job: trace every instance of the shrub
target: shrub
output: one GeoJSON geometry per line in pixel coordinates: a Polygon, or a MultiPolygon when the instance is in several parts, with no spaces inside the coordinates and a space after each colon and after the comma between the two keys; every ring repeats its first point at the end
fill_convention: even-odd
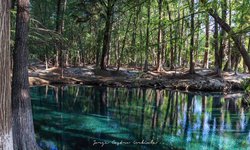
{"type": "Polygon", "coordinates": [[[244,79],[241,83],[243,87],[246,92],[250,93],[250,78],[246,78],[248,79],[244,79]]]}

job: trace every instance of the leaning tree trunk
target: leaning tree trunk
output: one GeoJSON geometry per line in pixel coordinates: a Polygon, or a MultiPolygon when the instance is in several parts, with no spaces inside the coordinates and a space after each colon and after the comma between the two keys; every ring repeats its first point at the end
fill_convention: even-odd
{"type": "Polygon", "coordinates": [[[28,36],[29,12],[29,0],[17,0],[17,5],[16,31],[15,48],[13,54],[13,68],[12,91],[12,102],[13,124],[13,131],[14,145],[14,149],[19,150],[34,150],[39,149],[36,143],[33,122],[31,106],[31,101],[29,93],[28,70],[28,48],[27,44],[28,36]]]}
{"type": "Polygon", "coordinates": [[[12,126],[11,123],[11,82],[10,59],[11,61],[10,54],[10,4],[10,0],[0,0],[0,74],[0,126],[0,150],[13,150],[12,126]]]}
{"type": "Polygon", "coordinates": [[[244,61],[248,68],[248,71],[250,71],[250,57],[242,42],[241,43],[240,35],[234,33],[234,32],[228,24],[220,18],[218,14],[212,9],[209,9],[208,11],[209,13],[222,28],[229,34],[230,34],[231,37],[240,53],[241,53],[242,56],[244,61]]]}

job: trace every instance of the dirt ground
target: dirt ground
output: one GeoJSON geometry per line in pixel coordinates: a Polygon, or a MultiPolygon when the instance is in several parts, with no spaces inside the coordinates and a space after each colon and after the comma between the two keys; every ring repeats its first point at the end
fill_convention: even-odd
{"type": "Polygon", "coordinates": [[[116,68],[109,68],[105,71],[98,69],[91,65],[83,67],[69,67],[62,69],[54,67],[50,68],[46,70],[44,65],[37,65],[35,66],[29,67],[29,81],[31,86],[37,85],[60,84],[73,84],[96,85],[104,86],[123,87],[135,87],[156,88],[161,89],[165,88],[187,90],[222,92],[236,90],[244,90],[241,83],[245,78],[250,78],[250,74],[237,74],[237,75],[233,72],[223,72],[222,77],[218,77],[212,70],[201,69],[197,68],[196,73],[192,75],[188,74],[188,69],[183,69],[181,68],[174,71],[167,71],[157,72],[152,69],[146,73],[138,69],[130,68],[121,68],[120,71],[116,71],[116,68]]]}

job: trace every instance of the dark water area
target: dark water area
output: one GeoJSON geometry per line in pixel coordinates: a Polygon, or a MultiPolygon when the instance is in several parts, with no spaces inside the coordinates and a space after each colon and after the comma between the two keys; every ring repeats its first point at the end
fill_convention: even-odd
{"type": "Polygon", "coordinates": [[[248,110],[242,106],[241,98],[226,98],[222,95],[209,96],[195,95],[191,93],[187,94],[181,92],[164,90],[144,89],[109,88],[105,87],[75,86],[61,86],[59,87],[45,86],[43,87],[32,87],[31,90],[33,116],[37,142],[42,149],[47,150],[58,150],[111,149],[136,149],[140,150],[157,149],[228,149],[246,149],[250,148],[250,114],[248,110]]]}

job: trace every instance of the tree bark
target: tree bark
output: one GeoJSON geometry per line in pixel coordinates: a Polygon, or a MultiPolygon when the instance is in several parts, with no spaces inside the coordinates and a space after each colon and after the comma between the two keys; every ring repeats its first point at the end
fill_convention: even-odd
{"type": "MultiPolygon", "coordinates": [[[[181,18],[180,14],[181,15],[180,9],[180,5],[178,3],[178,17],[177,30],[178,30],[176,34],[176,43],[178,44],[176,44],[178,47],[178,52],[177,63],[179,67],[181,63],[181,42],[183,41],[181,41],[183,37],[182,36],[182,28],[181,21],[180,16],[181,18]]],[[[183,18],[182,21],[183,23],[183,18]]]]}
{"type": "MultiPolygon", "coordinates": [[[[231,46],[231,39],[228,39],[228,65],[227,70],[231,70],[232,68],[232,64],[231,59],[232,61],[231,51],[232,53],[231,46]]],[[[232,18],[232,7],[231,0],[229,0],[229,26],[231,26],[232,18]]]]}
{"type": "Polygon", "coordinates": [[[96,42],[97,40],[96,54],[96,66],[100,66],[100,56],[101,46],[102,36],[102,32],[100,29],[98,32],[96,42]]]}
{"type": "Polygon", "coordinates": [[[136,62],[136,58],[137,44],[136,46],[137,39],[137,35],[138,23],[138,19],[140,11],[141,7],[140,9],[139,1],[137,0],[135,2],[136,7],[135,5],[133,12],[134,10],[133,14],[134,12],[133,23],[133,30],[132,34],[131,47],[132,47],[131,50],[131,58],[132,58],[131,60],[136,63],[137,61],[136,62]]]}
{"type": "Polygon", "coordinates": [[[121,53],[118,59],[117,65],[118,63],[117,70],[118,71],[119,71],[121,64],[121,59],[123,58],[124,50],[126,42],[127,36],[129,29],[130,24],[132,16],[132,14],[131,14],[128,22],[127,25],[124,38],[123,37],[121,52],[119,53],[121,53]]]}
{"type": "Polygon", "coordinates": [[[12,103],[13,123],[13,127],[14,149],[19,150],[34,150],[39,149],[36,143],[34,129],[33,124],[33,120],[31,106],[31,101],[29,93],[28,70],[28,47],[27,43],[28,37],[29,15],[29,4],[30,6],[29,0],[17,0],[17,5],[16,32],[15,47],[13,54],[13,63],[14,61],[13,67],[12,90],[12,103]]]}
{"type": "Polygon", "coordinates": [[[107,9],[106,12],[106,19],[104,35],[103,40],[103,44],[101,60],[100,68],[103,70],[107,70],[106,69],[108,62],[108,52],[110,48],[111,35],[112,21],[112,17],[113,5],[111,1],[112,0],[108,0],[108,6],[105,8],[107,9]]]}
{"type": "Polygon", "coordinates": [[[169,31],[170,37],[170,70],[173,70],[174,68],[174,60],[175,62],[174,57],[174,53],[173,40],[172,29],[173,31],[172,27],[173,29],[172,21],[171,10],[170,12],[169,4],[167,4],[167,8],[169,19],[171,23],[170,28],[170,33],[169,31]]]}
{"type": "Polygon", "coordinates": [[[215,73],[216,71],[219,76],[221,72],[220,70],[219,65],[220,60],[219,62],[220,57],[218,56],[220,56],[219,53],[218,37],[218,24],[215,20],[214,25],[214,48],[215,62],[214,67],[215,65],[215,73]]]}
{"type": "Polygon", "coordinates": [[[193,14],[194,10],[194,0],[191,0],[191,14],[192,12],[191,17],[191,33],[190,48],[190,67],[189,72],[190,74],[194,74],[195,72],[195,64],[193,60],[193,57],[194,53],[193,55],[194,49],[194,31],[195,33],[194,24],[194,12],[193,14]]]}
{"type": "Polygon", "coordinates": [[[204,59],[203,64],[203,68],[209,69],[208,68],[209,54],[209,15],[207,15],[206,18],[206,37],[205,48],[204,59]]]}
{"type": "Polygon", "coordinates": [[[13,138],[12,134],[11,115],[11,67],[10,62],[11,64],[10,49],[10,10],[11,4],[10,0],[0,0],[0,65],[0,94],[0,146],[0,150],[13,150],[13,138]]]}
{"type": "MultiPolygon", "coordinates": [[[[220,33],[220,42],[219,55],[219,59],[220,57],[219,62],[219,66],[218,66],[220,71],[222,70],[222,66],[224,55],[225,43],[225,39],[224,41],[225,37],[225,32],[223,28],[220,33]]],[[[225,23],[226,22],[226,18],[227,14],[226,16],[227,10],[227,0],[223,0],[221,5],[222,13],[222,19],[225,23]]]]}
{"type": "Polygon", "coordinates": [[[147,72],[148,70],[148,61],[149,47],[149,32],[150,28],[149,30],[150,26],[150,10],[151,12],[150,7],[151,3],[150,0],[148,0],[147,9],[147,22],[146,37],[146,41],[145,54],[145,58],[146,56],[144,66],[144,71],[147,72]]]}
{"type": "MultiPolygon", "coordinates": [[[[181,41],[179,45],[179,66],[182,66],[182,52],[183,46],[185,43],[184,39],[183,38],[184,34],[183,36],[184,30],[184,19],[182,19],[181,28],[180,37],[181,37],[180,41],[181,41]]],[[[182,15],[183,17],[185,14],[185,12],[183,8],[182,15]]]]}
{"type": "MultiPolygon", "coordinates": [[[[56,23],[56,31],[59,36],[61,36],[63,34],[64,26],[64,15],[66,7],[67,0],[58,0],[57,3],[57,9],[56,16],[57,14],[56,23]]],[[[61,68],[63,67],[64,61],[62,48],[62,43],[60,39],[59,38],[59,42],[58,40],[55,47],[56,47],[56,66],[60,67],[61,68]]]]}
{"type": "MultiPolygon", "coordinates": [[[[250,39],[249,37],[248,44],[248,53],[250,53],[250,39]]],[[[249,68],[248,71],[249,73],[249,68]]]]}
{"type": "MultiPolygon", "coordinates": [[[[57,0],[57,9],[56,16],[57,14],[56,23],[56,32],[59,34],[61,34],[60,26],[60,22],[61,16],[60,18],[61,12],[61,0],[57,0]]],[[[56,59],[55,64],[58,68],[60,66],[61,56],[60,46],[59,42],[55,44],[56,54],[56,59]]]]}
{"type": "Polygon", "coordinates": [[[195,30],[196,34],[195,39],[195,43],[194,46],[195,44],[194,48],[195,46],[194,53],[195,53],[194,56],[194,62],[198,62],[199,56],[199,43],[200,33],[201,27],[200,18],[200,14],[198,14],[197,19],[196,25],[197,24],[196,26],[195,24],[195,30]]]}
{"type": "Polygon", "coordinates": [[[158,5],[159,13],[158,20],[159,18],[158,29],[158,44],[157,59],[157,70],[158,72],[162,71],[162,56],[161,58],[162,50],[162,0],[158,0],[158,5]]]}

